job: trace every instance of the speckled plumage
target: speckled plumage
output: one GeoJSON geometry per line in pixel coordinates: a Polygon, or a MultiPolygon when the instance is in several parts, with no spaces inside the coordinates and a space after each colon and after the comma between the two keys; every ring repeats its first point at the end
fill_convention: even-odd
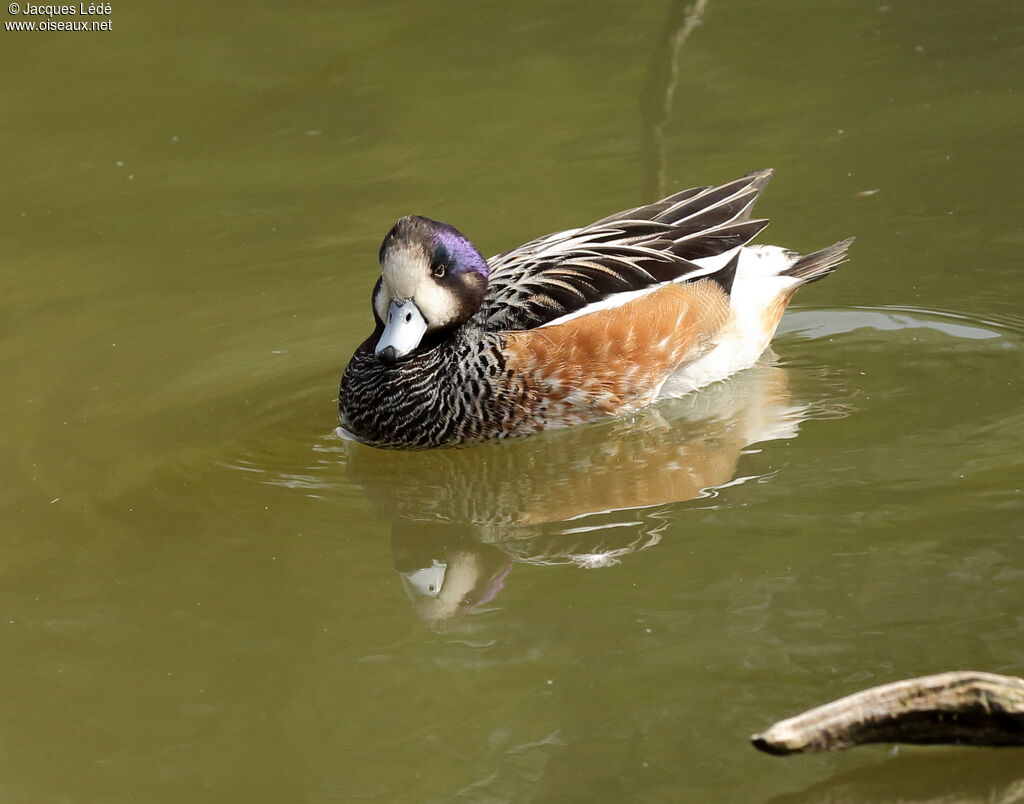
{"type": "Polygon", "coordinates": [[[524,387],[522,382],[507,374],[503,352],[504,339],[501,333],[486,332],[474,327],[463,327],[445,339],[417,353],[416,358],[387,365],[377,360],[367,343],[357,349],[343,376],[340,390],[342,426],[359,439],[375,446],[417,448],[466,443],[513,434],[516,415],[523,403],[524,387]]]}
{"type": "Polygon", "coordinates": [[[655,400],[669,385],[684,392],[751,365],[768,342],[795,288],[829,273],[843,260],[849,240],[805,257],[774,247],[744,247],[768,222],[749,218],[751,208],[771,172],[759,171],[723,186],[683,191],[651,205],[619,213],[585,227],[544,237],[486,261],[454,227],[414,216],[398,221],[381,247],[382,279],[374,290],[375,331],[355,352],[342,377],[339,406],[343,434],[377,447],[417,448],[459,445],[576,424],[637,409],[655,400]],[[394,312],[413,310],[423,323],[410,342],[394,312]]]}

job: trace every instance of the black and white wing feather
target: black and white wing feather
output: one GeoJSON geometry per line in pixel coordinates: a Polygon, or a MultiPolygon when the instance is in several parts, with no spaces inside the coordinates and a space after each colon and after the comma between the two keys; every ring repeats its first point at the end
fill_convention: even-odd
{"type": "Polygon", "coordinates": [[[713,274],[729,290],[736,262],[730,258],[768,224],[766,220],[750,219],[752,205],[772,174],[764,169],[722,186],[693,188],[675,194],[653,204],[623,211],[584,227],[542,237],[487,261],[491,271],[487,294],[474,320],[487,331],[530,329],[575,312],[617,293],[635,291],[670,281],[690,281],[713,274]]]}

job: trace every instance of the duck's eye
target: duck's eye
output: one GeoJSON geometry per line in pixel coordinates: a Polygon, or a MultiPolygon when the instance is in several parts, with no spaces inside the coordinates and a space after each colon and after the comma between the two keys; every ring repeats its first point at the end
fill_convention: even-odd
{"type": "Polygon", "coordinates": [[[438,278],[442,278],[446,275],[447,267],[444,263],[437,263],[432,269],[432,273],[434,277],[438,278]]]}

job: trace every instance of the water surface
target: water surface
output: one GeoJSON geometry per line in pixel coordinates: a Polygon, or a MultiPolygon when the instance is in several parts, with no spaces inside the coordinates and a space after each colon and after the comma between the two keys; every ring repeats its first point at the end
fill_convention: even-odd
{"type": "Polygon", "coordinates": [[[3,32],[0,309],[3,435],[0,574],[0,798],[31,802],[531,801],[858,802],[1010,800],[1024,780],[1022,756],[993,750],[864,748],[844,755],[781,760],[756,753],[745,740],[772,721],[870,684],[953,668],[1024,674],[1024,411],[1024,292],[1020,136],[1023,17],[1013,0],[937,8],[924,2],[710,2],[679,48],[674,81],[666,60],[687,8],[666,3],[364,4],[113,6],[113,30],[88,34],[3,32]],[[778,170],[758,209],[774,221],[762,239],[807,251],[855,234],[851,264],[799,294],[763,364],[703,393],[617,421],[469,450],[410,454],[373,451],[335,437],[337,379],[351,351],[368,332],[377,245],[395,218],[413,211],[455,223],[489,254],[686,186],[725,181],[765,165],[778,170]]]}

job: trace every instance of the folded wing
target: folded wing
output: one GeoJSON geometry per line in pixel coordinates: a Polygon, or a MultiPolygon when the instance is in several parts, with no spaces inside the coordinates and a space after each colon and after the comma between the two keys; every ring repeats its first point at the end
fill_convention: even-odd
{"type": "Polygon", "coordinates": [[[683,283],[709,277],[729,292],[737,252],[766,226],[768,221],[750,218],[753,204],[771,176],[771,170],[761,170],[719,187],[703,187],[686,190],[649,205],[623,211],[582,228],[556,233],[533,241],[489,260],[490,276],[488,291],[475,321],[487,331],[511,331],[533,329],[573,314],[579,314],[617,294],[639,291],[669,282],[683,283]]]}

